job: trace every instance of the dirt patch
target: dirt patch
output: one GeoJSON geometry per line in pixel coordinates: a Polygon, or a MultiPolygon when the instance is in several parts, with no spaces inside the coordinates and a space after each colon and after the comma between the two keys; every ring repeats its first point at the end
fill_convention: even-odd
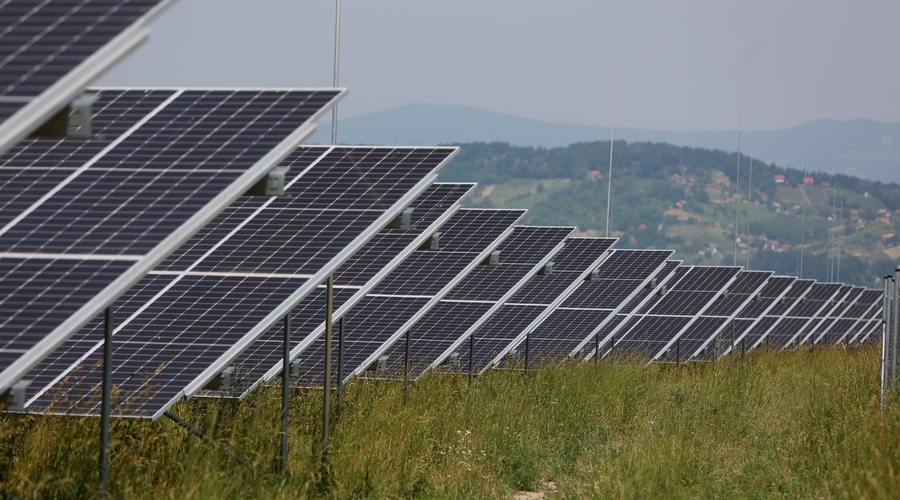
{"type": "Polygon", "coordinates": [[[547,494],[555,492],[557,485],[554,481],[541,481],[541,488],[543,491],[534,492],[528,491],[521,491],[516,493],[513,497],[514,500],[537,500],[546,498],[547,494]]]}

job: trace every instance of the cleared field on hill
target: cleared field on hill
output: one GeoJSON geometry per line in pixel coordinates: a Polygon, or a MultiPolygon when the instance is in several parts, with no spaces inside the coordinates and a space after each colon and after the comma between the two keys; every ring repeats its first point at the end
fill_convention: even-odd
{"type": "MultiPolygon", "coordinates": [[[[298,497],[318,495],[321,487],[338,497],[510,497],[519,491],[539,491],[550,497],[842,496],[899,497],[900,483],[900,411],[895,405],[882,412],[878,400],[878,349],[847,350],[839,349],[760,354],[713,364],[672,367],[620,362],[548,369],[523,375],[519,372],[493,372],[469,387],[464,377],[431,376],[411,387],[405,406],[402,383],[356,381],[347,386],[342,414],[335,424],[328,473],[319,467],[316,444],[321,432],[320,391],[293,392],[290,475],[284,484],[277,473],[280,389],[271,387],[257,393],[251,402],[187,401],[174,410],[250,461],[251,467],[242,466],[210,444],[199,440],[171,422],[114,421],[112,426],[111,497],[147,498],[298,497]]],[[[97,475],[98,422],[94,419],[7,416],[0,417],[0,475],[4,492],[23,497],[82,497],[94,495],[97,475]]]]}

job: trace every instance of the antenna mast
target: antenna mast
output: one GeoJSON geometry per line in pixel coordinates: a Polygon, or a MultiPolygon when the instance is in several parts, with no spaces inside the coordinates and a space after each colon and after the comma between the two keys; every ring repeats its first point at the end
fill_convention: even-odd
{"type": "Polygon", "coordinates": [[[801,193],[803,196],[801,200],[801,230],[800,251],[799,274],[799,278],[803,279],[803,266],[804,246],[805,224],[805,207],[806,203],[805,188],[805,180],[808,172],[804,170],[803,178],[800,185],[801,193]]]}
{"type": "Polygon", "coordinates": [[[752,239],[750,230],[751,218],[750,212],[752,203],[752,176],[753,154],[753,142],[751,138],[750,147],[750,156],[748,188],[747,207],[747,240],[748,238],[747,247],[747,252],[744,266],[746,270],[750,269],[749,263],[751,246],[752,239]]]}
{"type": "Polygon", "coordinates": [[[613,150],[615,125],[616,103],[616,91],[614,87],[613,97],[612,120],[610,143],[609,163],[608,182],[607,204],[605,237],[609,237],[611,202],[611,184],[613,161],[613,150]]]}
{"type": "Polygon", "coordinates": [[[738,218],[739,204],[738,205],[739,194],[740,158],[741,138],[741,112],[739,109],[738,137],[737,158],[737,172],[735,184],[735,208],[734,231],[734,252],[733,265],[736,266],[738,245],[738,218]]]}
{"type": "MultiPolygon", "coordinates": [[[[337,88],[339,84],[340,50],[341,7],[341,0],[336,0],[335,27],[334,59],[333,78],[333,87],[337,88]]],[[[332,127],[331,144],[336,146],[337,140],[337,124],[338,106],[336,102],[332,109],[332,127]]]]}

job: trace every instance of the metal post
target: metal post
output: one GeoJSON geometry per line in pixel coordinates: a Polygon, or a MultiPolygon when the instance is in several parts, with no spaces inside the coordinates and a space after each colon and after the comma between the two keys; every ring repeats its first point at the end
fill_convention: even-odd
{"type": "Polygon", "coordinates": [[[474,371],[474,357],[475,341],[475,337],[474,333],[470,336],[469,343],[468,370],[469,374],[468,381],[469,385],[471,385],[473,381],[474,371]]]}
{"type": "Polygon", "coordinates": [[[110,423],[111,405],[111,391],[112,351],[113,319],[113,305],[111,304],[105,309],[103,360],[103,375],[100,428],[101,426],[100,460],[100,494],[104,499],[108,494],[109,460],[110,423]]]}
{"type": "Polygon", "coordinates": [[[526,334],[525,345],[525,350],[524,371],[526,375],[529,368],[530,346],[530,332],[526,334]]]}
{"type": "Polygon", "coordinates": [[[897,341],[897,334],[900,329],[900,304],[898,304],[897,287],[897,281],[900,280],[900,271],[894,271],[894,276],[891,282],[891,300],[892,304],[891,309],[891,378],[888,382],[889,387],[893,389],[894,382],[897,377],[897,356],[898,352],[897,341]]]}
{"type": "Polygon", "coordinates": [[[289,402],[290,364],[290,312],[284,315],[283,334],[283,355],[282,378],[282,397],[281,420],[281,436],[280,463],[279,472],[284,479],[287,473],[288,447],[289,402]]]}
{"type": "Polygon", "coordinates": [[[887,385],[890,359],[889,359],[890,345],[889,347],[890,315],[889,309],[890,285],[890,276],[883,277],[883,299],[882,322],[882,337],[881,360],[881,388],[880,395],[882,407],[884,405],[885,399],[885,393],[887,385]]]}
{"type": "Polygon", "coordinates": [[[610,356],[613,356],[615,353],[615,337],[614,334],[611,338],[610,347],[610,356]]]}
{"type": "Polygon", "coordinates": [[[599,334],[595,335],[595,343],[594,341],[595,347],[595,351],[594,362],[596,365],[599,361],[599,334]]]}
{"type": "Polygon", "coordinates": [[[408,401],[410,368],[409,370],[410,346],[410,330],[407,330],[405,337],[404,365],[404,405],[406,405],[408,401]]]}
{"type": "Polygon", "coordinates": [[[338,378],[337,407],[336,411],[337,415],[340,415],[342,411],[343,393],[344,373],[344,317],[342,316],[338,322],[338,368],[338,378]]]}
{"type": "Polygon", "coordinates": [[[330,406],[331,372],[332,326],[333,304],[333,276],[329,275],[326,282],[326,306],[325,329],[325,353],[323,383],[323,441],[322,456],[323,462],[327,461],[327,457],[330,437],[330,406]]]}
{"type": "Polygon", "coordinates": [[[735,349],[735,321],[736,320],[732,319],[731,324],[731,344],[730,353],[733,353],[735,349]]]}
{"type": "Polygon", "coordinates": [[[676,339],[676,364],[680,364],[680,337],[676,339]]]}
{"type": "MultiPolygon", "coordinates": [[[[335,27],[334,58],[333,65],[334,63],[333,87],[337,88],[339,84],[340,52],[341,13],[341,0],[336,0],[335,27]]],[[[337,141],[337,126],[338,110],[336,102],[332,108],[332,133],[331,144],[335,145],[337,141]]]]}

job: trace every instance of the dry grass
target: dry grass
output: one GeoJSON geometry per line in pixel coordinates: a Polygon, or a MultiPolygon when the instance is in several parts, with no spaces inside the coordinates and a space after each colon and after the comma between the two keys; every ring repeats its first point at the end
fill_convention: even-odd
{"type": "MultiPolygon", "coordinates": [[[[468,387],[465,378],[433,375],[413,386],[405,406],[401,384],[363,380],[347,385],[343,413],[335,423],[329,466],[323,469],[319,462],[320,391],[297,391],[292,395],[289,478],[284,483],[276,472],[279,444],[279,389],[259,391],[251,402],[189,400],[173,410],[249,460],[253,466],[242,466],[216,448],[169,422],[115,421],[113,427],[111,495],[124,498],[296,498],[328,494],[338,497],[511,497],[520,491],[543,491],[546,498],[561,497],[899,497],[900,488],[900,411],[894,406],[882,413],[877,398],[878,351],[869,348],[759,355],[716,364],[669,367],[621,363],[553,368],[525,375],[514,372],[492,373],[468,387]]],[[[0,417],[0,475],[4,492],[21,497],[88,497],[96,494],[98,429],[96,419],[7,416],[0,417]]]]}

